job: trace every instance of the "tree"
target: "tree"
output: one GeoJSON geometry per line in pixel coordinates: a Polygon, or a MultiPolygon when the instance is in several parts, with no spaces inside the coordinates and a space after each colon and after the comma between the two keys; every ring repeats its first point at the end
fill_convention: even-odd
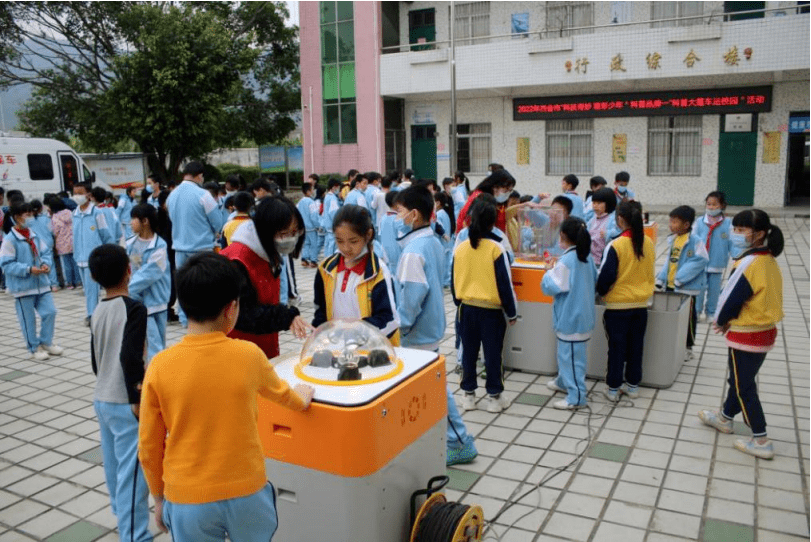
{"type": "Polygon", "coordinates": [[[95,152],[104,152],[129,140],[150,156],[150,166],[154,173],[173,177],[184,159],[202,155],[242,139],[252,139],[258,144],[272,143],[285,137],[296,125],[290,115],[300,108],[297,30],[285,25],[286,9],[281,2],[46,2],[0,3],[0,43],[14,45],[0,47],[0,86],[27,83],[34,85],[33,95],[20,115],[24,129],[36,135],[63,139],[75,136],[95,152]]]}

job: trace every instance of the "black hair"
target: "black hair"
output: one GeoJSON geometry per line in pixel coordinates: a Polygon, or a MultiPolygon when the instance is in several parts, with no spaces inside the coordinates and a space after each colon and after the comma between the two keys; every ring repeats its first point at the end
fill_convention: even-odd
{"type": "Polygon", "coordinates": [[[488,168],[493,172],[499,171],[504,169],[503,165],[502,165],[498,163],[490,163],[489,165],[488,163],[488,168]]]}
{"type": "Polygon", "coordinates": [[[316,199],[319,200],[323,201],[325,192],[326,192],[326,187],[322,184],[317,184],[316,187],[316,199]]]}
{"type": "Polygon", "coordinates": [[[445,177],[444,179],[443,177],[442,184],[443,188],[448,185],[454,183],[454,179],[450,177],[445,177]]]}
{"type": "MultiPolygon", "coordinates": [[[[284,196],[275,196],[262,199],[255,208],[253,220],[260,243],[265,250],[273,267],[277,269],[281,266],[283,255],[279,254],[276,248],[274,239],[277,234],[285,231],[293,221],[296,225],[296,229],[300,232],[305,232],[304,220],[293,202],[284,196]]],[[[305,241],[305,235],[300,235],[292,255],[297,258],[305,241]]]]}
{"type": "MultiPolygon", "coordinates": [[[[780,228],[772,224],[767,213],[759,209],[747,209],[736,214],[732,221],[733,227],[751,228],[755,232],[762,231],[766,233],[764,240],[766,246],[771,254],[775,257],[779,256],[783,252],[784,246],[784,237],[780,228]]],[[[781,293],[777,292],[778,296],[781,293]]]]}
{"type": "Polygon", "coordinates": [[[232,173],[225,178],[225,184],[234,187],[239,191],[242,191],[246,189],[246,184],[244,179],[241,175],[236,173],[232,173]]]}
{"type": "Polygon", "coordinates": [[[91,277],[105,289],[114,287],[120,285],[123,281],[129,268],[130,260],[125,249],[119,245],[115,244],[105,244],[95,248],[91,253],[88,260],[88,266],[91,273],[91,277]]]}
{"type": "Polygon", "coordinates": [[[519,202],[522,203],[531,202],[533,198],[533,196],[531,195],[524,195],[519,198],[519,202]]]}
{"type": "Polygon", "coordinates": [[[432,197],[429,191],[425,188],[421,186],[411,186],[397,193],[397,197],[394,203],[405,207],[408,211],[416,209],[424,221],[429,221],[432,215],[434,206],[432,197]]]}
{"type": "Polygon", "coordinates": [[[237,212],[248,213],[253,205],[254,200],[251,194],[247,192],[241,191],[231,197],[232,199],[232,204],[237,212]]]}
{"type": "Polygon", "coordinates": [[[599,189],[592,194],[592,202],[601,202],[605,204],[607,214],[614,212],[617,206],[617,201],[616,196],[610,188],[605,187],[599,189]]]}
{"type": "Polygon", "coordinates": [[[637,259],[642,259],[644,252],[644,227],[642,214],[638,206],[633,205],[632,202],[621,202],[616,209],[616,216],[621,217],[630,228],[632,245],[637,259]]]}
{"type": "Polygon", "coordinates": [[[313,187],[312,183],[308,182],[303,182],[301,188],[302,194],[306,194],[305,195],[313,189],[313,187]]]}
{"type": "Polygon", "coordinates": [[[142,220],[146,219],[151,229],[153,233],[158,231],[158,214],[156,209],[151,204],[139,204],[132,208],[130,216],[135,219],[142,220]]]}
{"type": "Polygon", "coordinates": [[[234,197],[235,196],[231,195],[225,198],[223,202],[223,206],[226,210],[234,206],[234,197]]]}
{"type": "Polygon", "coordinates": [[[328,181],[327,188],[328,191],[331,190],[337,186],[341,186],[342,184],[340,180],[334,178],[330,178],[328,181]]]}
{"type": "Polygon", "coordinates": [[[31,205],[23,200],[22,201],[16,200],[10,204],[8,214],[12,219],[17,216],[24,214],[31,211],[31,205]]]}
{"type": "Polygon", "coordinates": [[[370,179],[365,175],[367,174],[358,173],[352,180],[350,183],[350,189],[354,189],[358,183],[362,182],[363,180],[370,181],[370,179]]]}
{"type": "Polygon", "coordinates": [[[590,187],[603,186],[607,186],[608,183],[607,183],[606,179],[601,176],[593,176],[595,177],[591,177],[589,182],[590,186],[590,187]]]}
{"type": "Polygon", "coordinates": [[[359,174],[359,171],[355,169],[350,169],[347,174],[347,178],[348,180],[359,174]]]}
{"type": "Polygon", "coordinates": [[[448,194],[442,191],[438,191],[438,192],[434,194],[434,200],[440,203],[441,207],[445,211],[449,218],[451,232],[450,233],[452,236],[455,232],[454,207],[453,201],[448,194]]]}
{"type": "Polygon", "coordinates": [[[207,181],[201,186],[209,192],[214,200],[217,201],[219,194],[220,186],[217,182],[213,181],[207,181]]]}
{"type": "Polygon", "coordinates": [[[474,249],[478,248],[480,240],[491,231],[495,224],[497,216],[497,210],[495,198],[491,197],[477,197],[472,203],[469,209],[468,215],[470,218],[470,223],[468,227],[470,244],[474,249]]]}
{"type": "Polygon", "coordinates": [[[718,200],[720,205],[722,209],[726,208],[727,204],[724,192],[720,191],[712,191],[705,197],[705,202],[711,198],[714,198],[718,200]]]}
{"type": "Polygon", "coordinates": [[[394,191],[389,191],[385,196],[385,201],[388,207],[390,208],[394,206],[397,197],[399,193],[400,192],[394,191]]]}
{"type": "Polygon", "coordinates": [[[425,187],[427,189],[432,188],[435,193],[440,191],[439,186],[436,181],[437,180],[431,179],[420,179],[413,183],[414,187],[415,186],[425,187]]]}
{"type": "MultiPolygon", "coordinates": [[[[76,188],[82,188],[84,189],[86,193],[90,194],[92,190],[92,187],[91,183],[87,182],[82,182],[80,183],[75,183],[73,186],[74,193],[76,188]]],[[[9,191],[9,198],[11,198],[11,191],[9,191]]]]}
{"type": "Polygon", "coordinates": [[[124,193],[130,197],[132,197],[132,195],[137,188],[136,186],[130,185],[131,186],[127,186],[124,193]]]}
{"type": "Polygon", "coordinates": [[[163,191],[159,194],[158,199],[159,208],[165,206],[165,204],[170,194],[168,191],[163,191]]]}
{"type": "Polygon", "coordinates": [[[38,199],[34,199],[29,202],[30,209],[31,207],[31,211],[34,215],[38,215],[42,210],[43,206],[42,202],[38,199]]]}
{"type": "Polygon", "coordinates": [[[459,170],[454,173],[454,179],[464,182],[466,188],[468,192],[469,194],[470,192],[470,187],[468,178],[465,175],[463,171],[459,170]]]}
{"type": "Polygon", "coordinates": [[[591,243],[591,237],[585,222],[581,219],[577,217],[569,217],[563,221],[561,228],[561,232],[570,243],[575,246],[578,259],[582,262],[586,262],[590,253],[591,243]]]}
{"type": "Polygon", "coordinates": [[[402,176],[408,180],[410,180],[412,179],[414,175],[414,171],[411,169],[405,169],[402,176]]]}
{"type": "Polygon", "coordinates": [[[46,203],[51,210],[52,214],[55,214],[67,208],[63,200],[58,196],[52,196],[46,200],[46,203]]]}
{"type": "Polygon", "coordinates": [[[515,179],[504,169],[499,169],[492,173],[478,184],[476,190],[493,195],[494,190],[496,187],[503,188],[513,188],[516,183],[515,179]]]}
{"type": "Polygon", "coordinates": [[[317,185],[319,183],[320,179],[319,175],[314,173],[311,173],[308,177],[308,179],[310,179],[314,182],[312,183],[317,185]]]}
{"type": "Polygon", "coordinates": [[[391,177],[387,175],[387,176],[383,177],[381,181],[381,187],[383,188],[390,189],[394,181],[391,177]]]}
{"type": "Polygon", "coordinates": [[[382,178],[382,175],[378,172],[374,171],[370,171],[365,173],[364,172],[364,177],[371,183],[374,181],[382,178]]]}
{"type": "Polygon", "coordinates": [[[1,196],[5,194],[5,190],[4,188],[0,186],[0,196],[1,196]]]}
{"type": "Polygon", "coordinates": [[[345,223],[349,226],[356,235],[365,238],[371,230],[371,236],[367,244],[368,251],[372,253],[375,234],[375,229],[369,212],[366,208],[356,205],[344,205],[337,212],[333,220],[333,232],[341,225],[345,223]]]}
{"type": "Polygon", "coordinates": [[[615,174],[615,182],[629,182],[630,180],[630,175],[627,171],[621,171],[615,174]]]}
{"type": "Polygon", "coordinates": [[[567,216],[571,214],[573,208],[573,204],[572,200],[567,197],[562,195],[558,195],[552,200],[552,204],[556,203],[563,206],[566,210],[567,216]]]}
{"type": "Polygon", "coordinates": [[[105,189],[97,186],[90,191],[91,196],[92,196],[94,201],[98,204],[104,203],[106,199],[107,193],[105,189]]]}
{"type": "Polygon", "coordinates": [[[190,257],[177,271],[175,281],[178,300],[182,309],[190,321],[205,322],[215,320],[222,312],[227,305],[239,298],[244,279],[243,275],[234,263],[224,256],[211,252],[203,252],[190,257]]]}
{"type": "Polygon", "coordinates": [[[508,199],[516,199],[520,201],[521,197],[522,197],[520,193],[518,191],[514,190],[509,194],[508,199]]]}
{"type": "Polygon", "coordinates": [[[258,178],[251,184],[250,189],[252,192],[262,189],[268,192],[273,192],[270,182],[266,178],[261,177],[258,178]]]}
{"type": "Polygon", "coordinates": [[[686,205],[682,205],[673,209],[669,214],[669,218],[677,218],[685,222],[689,223],[691,229],[693,224],[695,220],[695,210],[691,207],[686,205]]]}
{"type": "Polygon", "coordinates": [[[202,163],[198,161],[192,161],[185,165],[183,172],[184,176],[186,175],[190,175],[194,177],[204,173],[204,167],[202,163]]]}
{"type": "Polygon", "coordinates": [[[577,176],[573,174],[569,174],[565,176],[564,175],[563,180],[565,182],[572,186],[572,189],[576,189],[579,184],[579,180],[577,176]]]}

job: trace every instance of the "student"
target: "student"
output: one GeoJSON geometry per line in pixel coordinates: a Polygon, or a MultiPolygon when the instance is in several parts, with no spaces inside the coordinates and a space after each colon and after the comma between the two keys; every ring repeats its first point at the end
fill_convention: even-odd
{"type": "Polygon", "coordinates": [[[80,271],[73,257],[73,245],[72,212],[67,209],[61,197],[53,196],[48,201],[52,213],[51,222],[55,240],[54,244],[55,256],[58,255],[61,261],[65,288],[69,290],[82,286],[80,271]]]}
{"type": "Polygon", "coordinates": [[[88,264],[89,256],[93,249],[104,244],[116,243],[109,228],[104,213],[96,207],[92,200],[88,197],[91,191],[90,183],[79,183],[74,186],[74,200],[77,204],[77,208],[73,213],[72,233],[73,232],[74,259],[81,272],[82,283],[86,300],[86,308],[87,316],[85,320],[85,325],[90,327],[90,320],[99,298],[99,285],[92,279],[88,264]]]}
{"type": "Polygon", "coordinates": [[[450,275],[454,241],[454,225],[452,221],[453,212],[452,207],[453,204],[451,198],[444,192],[438,192],[434,195],[436,222],[441,228],[443,233],[438,236],[443,248],[445,256],[444,262],[443,281],[443,287],[449,288],[450,284],[450,275]]]}
{"type": "Polygon", "coordinates": [[[628,186],[630,179],[630,174],[625,171],[620,171],[615,176],[615,186],[614,190],[617,200],[617,204],[626,201],[633,201],[635,198],[635,193],[628,188],[628,186]]]}
{"type": "Polygon", "coordinates": [[[159,206],[159,198],[162,191],[162,186],[156,175],[148,175],[145,187],[145,198],[142,198],[141,203],[148,203],[157,209],[159,206]]]}
{"type": "Polygon", "coordinates": [[[372,219],[373,224],[377,224],[376,206],[373,204],[377,195],[381,192],[381,181],[382,177],[380,173],[373,171],[369,172],[363,174],[368,180],[368,184],[364,193],[372,219]]]}
{"type": "Polygon", "coordinates": [[[343,206],[336,215],[333,226],[338,252],[327,258],[318,266],[314,286],[314,296],[315,312],[312,325],[316,327],[335,318],[361,319],[378,328],[395,346],[399,346],[399,326],[392,278],[386,265],[378,257],[373,248],[374,230],[369,212],[358,206],[343,206]]]}
{"type": "Polygon", "coordinates": [[[393,209],[398,192],[394,191],[389,191],[386,195],[386,205],[389,210],[381,220],[379,236],[381,245],[390,269],[397,269],[402,249],[398,239],[403,224],[397,220],[398,213],[393,209]]]}
{"type": "Polygon", "coordinates": [[[584,203],[584,214],[583,218],[587,225],[594,216],[594,212],[592,204],[592,196],[599,189],[607,186],[607,182],[602,176],[594,176],[589,180],[590,190],[586,192],[586,197],[584,203]]]}
{"type": "Polygon", "coordinates": [[[168,303],[171,291],[171,279],[167,243],[156,233],[158,226],[158,214],[154,208],[146,204],[139,204],[131,209],[131,229],[135,234],[126,241],[126,251],[130,259],[131,277],[129,284],[129,295],[146,306],[148,316],[147,327],[148,361],[165,348],[168,303]]]}
{"type": "Polygon", "coordinates": [[[30,202],[31,214],[34,219],[31,228],[45,245],[46,250],[51,256],[52,264],[50,268],[48,276],[52,292],[58,291],[59,287],[59,280],[56,267],[53,263],[55,259],[54,254],[55,238],[53,232],[52,222],[47,210],[39,200],[35,199],[30,202]]]}
{"type": "Polygon", "coordinates": [[[52,262],[52,253],[32,229],[34,221],[29,204],[16,201],[9,208],[8,215],[13,222],[13,226],[3,239],[0,249],[0,266],[5,277],[8,292],[15,300],[16,313],[22,334],[32,358],[37,361],[47,361],[50,355],[57,356],[63,354],[63,349],[53,343],[55,320],[57,312],[50,289],[48,275],[52,262]],[[36,314],[41,320],[39,336],[36,327],[36,314]]]}
{"type": "Polygon", "coordinates": [[[457,328],[461,337],[462,353],[462,374],[461,387],[464,392],[462,407],[465,411],[476,409],[475,394],[477,387],[476,361],[482,346],[487,377],[486,390],[488,395],[487,412],[499,413],[509,406],[509,401],[501,394],[504,390],[502,372],[502,349],[508,321],[511,326],[517,321],[516,299],[512,284],[509,260],[505,251],[498,239],[492,233],[498,211],[491,200],[483,198],[476,200],[470,208],[469,238],[454,248],[451,290],[457,309],[457,328]]]}
{"type": "Polygon", "coordinates": [[[641,212],[629,202],[623,202],[616,209],[616,221],[622,234],[606,246],[595,289],[605,302],[604,324],[608,341],[608,361],[605,396],[611,402],[618,402],[620,392],[633,399],[638,397],[638,386],[642,378],[642,361],[644,337],[647,321],[647,303],[654,291],[654,273],[655,249],[651,240],[645,235],[641,212]]]}
{"type": "Polygon", "coordinates": [[[327,257],[335,253],[335,241],[332,226],[335,216],[341,205],[337,195],[342,183],[336,179],[330,178],[328,182],[326,195],[324,201],[324,208],[321,217],[321,225],[325,232],[324,256],[327,257]]]}
{"type": "Polygon", "coordinates": [[[579,180],[575,174],[568,174],[561,180],[561,188],[565,197],[571,200],[572,204],[572,208],[569,213],[572,216],[578,218],[583,218],[584,214],[584,204],[583,199],[575,192],[579,184],[579,180]]]}
{"type": "Polygon", "coordinates": [[[314,220],[312,207],[315,203],[312,197],[314,193],[313,185],[309,183],[304,183],[301,188],[303,196],[298,202],[297,207],[304,221],[305,229],[305,239],[301,257],[303,267],[318,267],[318,254],[313,254],[317,247],[317,224],[314,220]]]}
{"type": "Polygon", "coordinates": [[[590,253],[591,241],[585,222],[572,216],[563,222],[560,235],[560,244],[564,251],[551,270],[545,273],[541,286],[545,295],[554,297],[553,313],[554,327],[557,339],[558,376],[547,383],[549,390],[566,394],[565,398],[555,402],[552,406],[557,409],[568,410],[581,408],[587,404],[586,372],[587,362],[587,344],[595,324],[595,311],[594,294],[597,275],[594,263],[590,253]]]}
{"type": "Polygon", "coordinates": [[[551,208],[559,210],[562,214],[562,218],[561,222],[572,216],[576,218],[582,218],[573,215],[572,213],[573,209],[573,204],[571,199],[564,195],[560,195],[555,197],[552,201],[551,208]]]}
{"type": "Polygon", "coordinates": [[[265,177],[259,177],[251,184],[250,189],[254,196],[255,200],[255,204],[258,204],[262,200],[267,197],[274,195],[274,189],[270,182],[265,177]]]}
{"type": "Polygon", "coordinates": [[[132,208],[135,204],[134,198],[137,189],[133,186],[129,186],[125,189],[125,193],[119,196],[116,212],[123,231],[123,234],[126,240],[133,234],[130,228],[130,222],[131,218],[130,213],[132,208]]]}
{"type": "Polygon", "coordinates": [[[398,185],[398,191],[401,191],[411,187],[414,180],[414,171],[411,169],[405,169],[398,185]]]}
{"type": "Polygon", "coordinates": [[[380,229],[383,218],[391,211],[388,201],[387,195],[392,189],[393,179],[388,175],[380,181],[381,189],[375,194],[371,205],[375,212],[375,220],[376,234],[379,241],[380,238],[380,229]]]}
{"type": "Polygon", "coordinates": [[[247,192],[237,192],[233,197],[234,213],[233,218],[226,223],[223,227],[221,238],[224,240],[223,245],[224,248],[231,244],[231,240],[237,228],[246,221],[250,219],[250,212],[253,206],[254,201],[251,195],[247,192]]]}
{"type": "Polygon", "coordinates": [[[749,440],[737,439],[733,446],[740,451],[764,459],[772,459],[775,455],[773,445],[767,436],[765,418],[757,391],[756,378],[768,351],[773,348],[777,334],[776,324],[783,319],[782,298],[782,275],[775,258],[783,252],[784,240],[781,230],[770,222],[769,216],[759,208],[739,212],[732,220],[731,250],[734,270],[723,291],[715,314],[713,327],[716,332],[724,334],[728,348],[729,389],[722,411],[701,410],[698,415],[703,422],[723,433],[733,433],[733,417],[742,412],[744,421],[751,429],[754,436],[749,440]]]}
{"type": "Polygon", "coordinates": [[[506,210],[504,206],[513,190],[516,183],[515,179],[507,171],[502,168],[495,171],[482,181],[470,195],[464,205],[460,210],[457,219],[456,230],[459,231],[465,227],[466,214],[469,207],[479,194],[484,193],[490,194],[495,198],[498,205],[498,214],[496,222],[496,226],[501,232],[506,232],[506,210]]]}
{"type": "Polygon", "coordinates": [[[322,219],[324,207],[324,199],[326,191],[326,187],[320,183],[316,185],[316,195],[315,199],[316,209],[316,216],[315,216],[317,227],[317,245],[315,251],[316,257],[316,261],[319,261],[321,252],[325,244],[326,231],[322,224],[322,219]]]}
{"type": "Polygon", "coordinates": [[[615,211],[617,204],[616,198],[612,190],[608,188],[599,188],[592,196],[592,208],[594,216],[588,223],[588,228],[591,239],[591,254],[596,266],[599,268],[602,262],[603,253],[606,245],[609,241],[608,234],[609,227],[616,223],[615,215],[615,211]]]}
{"type": "Polygon", "coordinates": [[[656,278],[656,288],[688,294],[690,298],[690,317],[688,327],[686,360],[693,359],[692,347],[695,341],[696,313],[695,302],[695,296],[704,289],[706,282],[706,268],[709,258],[703,242],[699,237],[692,233],[692,225],[695,219],[695,210],[689,206],[679,206],[672,210],[669,215],[670,221],[669,226],[672,235],[668,237],[668,257],[656,278]]]}
{"type": "Polygon", "coordinates": [[[696,299],[696,311],[702,322],[710,318],[716,311],[718,299],[721,291],[721,281],[729,259],[732,224],[732,220],[723,214],[726,207],[725,193],[718,191],[713,191],[705,198],[706,210],[705,214],[695,225],[694,231],[704,244],[709,256],[709,261],[706,273],[706,316],[704,312],[705,290],[701,290],[696,299]]]}
{"type": "Polygon", "coordinates": [[[120,243],[124,235],[124,231],[113,207],[107,206],[105,202],[107,193],[102,187],[94,187],[89,194],[98,209],[103,213],[114,243],[120,243]]]}
{"type": "Polygon", "coordinates": [[[351,184],[351,191],[344,197],[344,205],[356,205],[368,209],[368,204],[366,200],[365,194],[368,184],[368,179],[362,174],[357,174],[351,184]]]}
{"type": "Polygon", "coordinates": [[[128,296],[129,269],[130,261],[124,248],[113,244],[106,244],[92,250],[88,263],[92,277],[105,289],[105,295],[93,315],[91,329],[91,363],[96,379],[93,404],[99,424],[104,472],[112,509],[117,518],[119,540],[150,541],[154,538],[149,530],[149,516],[148,489],[138,458],[138,439],[141,391],[145,370],[144,349],[147,333],[147,311],[143,304],[128,296]]]}
{"type": "Polygon", "coordinates": [[[454,179],[455,185],[452,191],[455,213],[455,220],[458,220],[458,216],[467,201],[470,190],[469,182],[463,171],[456,171],[454,174],[454,179]]]}
{"type": "Polygon", "coordinates": [[[294,410],[307,410],[314,391],[309,385],[299,385],[292,389],[278,377],[263,351],[251,342],[231,339],[226,336],[234,327],[240,312],[240,288],[243,278],[233,263],[222,255],[206,252],[190,258],[178,271],[177,282],[178,298],[188,321],[188,332],[179,343],[161,352],[150,362],[143,384],[139,438],[139,455],[149,487],[155,501],[156,520],[162,531],[170,530],[174,542],[195,542],[203,540],[225,540],[226,536],[235,541],[271,539],[278,525],[273,487],[267,480],[257,424],[258,395],[294,410]]]}

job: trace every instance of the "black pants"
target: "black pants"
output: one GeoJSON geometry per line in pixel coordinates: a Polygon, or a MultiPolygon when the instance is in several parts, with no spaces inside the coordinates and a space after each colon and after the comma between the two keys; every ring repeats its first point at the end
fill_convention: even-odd
{"type": "Polygon", "coordinates": [[[635,386],[639,384],[642,378],[642,362],[644,338],[647,322],[647,308],[635,308],[633,309],[607,309],[604,313],[604,324],[608,341],[608,358],[606,382],[609,388],[616,389],[620,387],[624,381],[630,385],[635,386]]]}
{"type": "Polygon", "coordinates": [[[696,297],[691,295],[690,298],[690,316],[688,326],[688,331],[687,335],[686,344],[687,348],[692,349],[695,343],[695,336],[697,324],[696,297]]]}
{"type": "Polygon", "coordinates": [[[757,437],[766,435],[766,421],[757,391],[755,380],[756,376],[766,357],[766,353],[755,353],[729,348],[728,360],[729,372],[729,390],[723,409],[723,414],[730,419],[739,413],[743,413],[744,422],[752,429],[753,435],[757,437]]]}
{"type": "Polygon", "coordinates": [[[483,350],[486,373],[486,390],[489,395],[498,395],[504,390],[502,375],[502,352],[507,323],[502,310],[482,308],[469,305],[462,303],[457,310],[458,330],[461,337],[463,374],[460,386],[465,392],[473,392],[477,389],[476,370],[476,361],[478,357],[480,344],[483,350]]]}

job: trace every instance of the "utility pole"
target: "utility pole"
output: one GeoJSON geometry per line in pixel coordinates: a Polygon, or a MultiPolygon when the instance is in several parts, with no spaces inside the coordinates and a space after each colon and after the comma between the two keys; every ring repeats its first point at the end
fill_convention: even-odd
{"type": "Polygon", "coordinates": [[[455,54],[455,2],[451,0],[450,5],[450,79],[451,105],[451,120],[450,141],[450,175],[452,178],[457,169],[457,127],[456,104],[456,77],[455,54]]]}

